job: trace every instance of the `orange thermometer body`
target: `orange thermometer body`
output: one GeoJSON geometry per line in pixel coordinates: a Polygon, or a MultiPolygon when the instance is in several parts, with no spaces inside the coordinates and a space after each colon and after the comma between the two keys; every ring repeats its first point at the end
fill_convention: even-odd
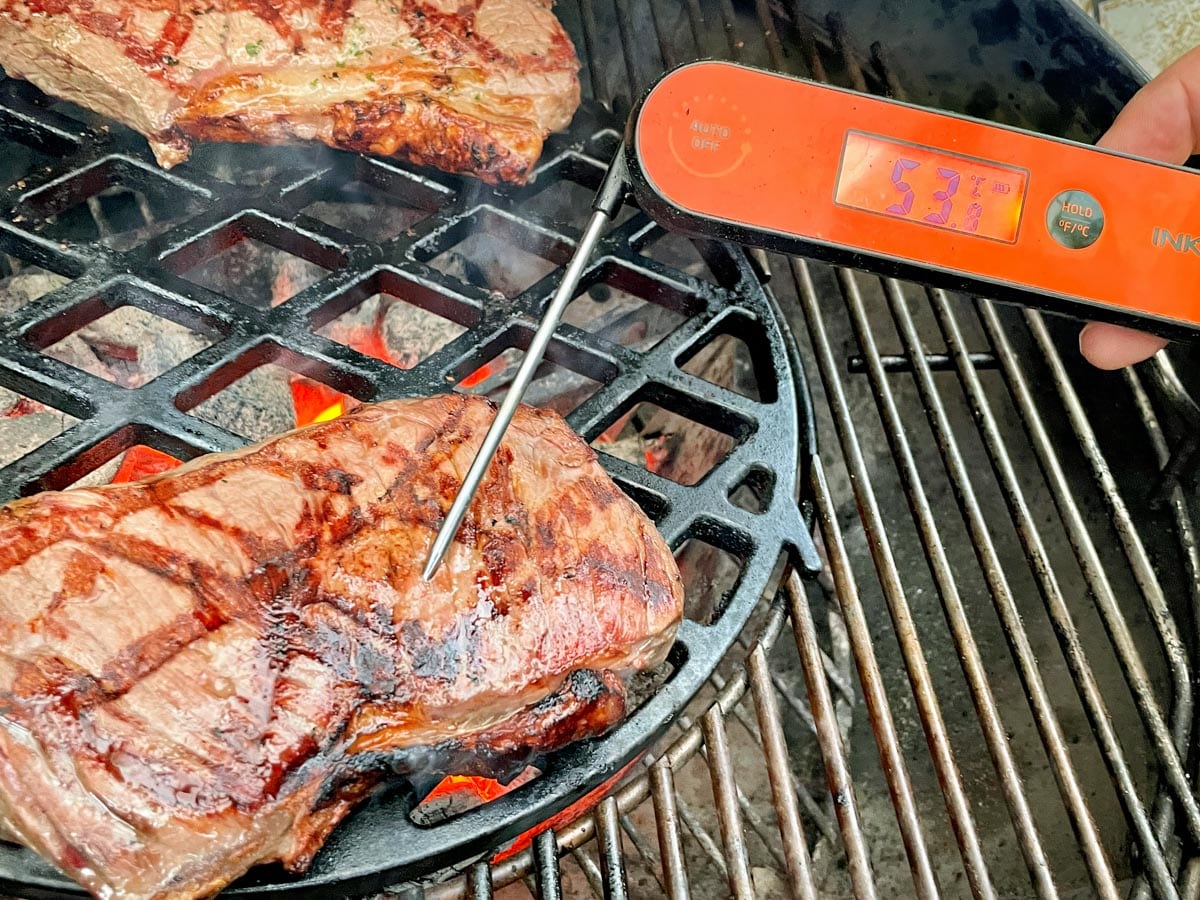
{"type": "Polygon", "coordinates": [[[1200,326],[1200,178],[1187,169],[1129,157],[1080,144],[724,62],[706,61],[683,65],[664,76],[646,93],[630,116],[625,144],[627,178],[642,207],[665,227],[691,235],[732,241],[1083,317],[1115,322],[1177,338],[1192,336],[1200,326]]]}

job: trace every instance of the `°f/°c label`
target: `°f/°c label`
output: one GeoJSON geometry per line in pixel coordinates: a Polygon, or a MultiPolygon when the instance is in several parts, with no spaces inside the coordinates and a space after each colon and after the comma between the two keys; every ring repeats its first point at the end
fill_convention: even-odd
{"type": "Polygon", "coordinates": [[[1046,216],[1046,226],[1051,235],[1060,245],[1073,250],[1089,247],[1099,239],[1104,227],[1105,217],[1104,212],[1097,199],[1083,190],[1069,190],[1059,193],[1049,204],[1046,216]]]}
{"type": "Polygon", "coordinates": [[[702,178],[719,178],[734,172],[752,152],[751,133],[746,117],[736,103],[721,95],[697,94],[681,102],[672,115],[667,132],[669,148],[676,162],[688,173],[702,178]]]}

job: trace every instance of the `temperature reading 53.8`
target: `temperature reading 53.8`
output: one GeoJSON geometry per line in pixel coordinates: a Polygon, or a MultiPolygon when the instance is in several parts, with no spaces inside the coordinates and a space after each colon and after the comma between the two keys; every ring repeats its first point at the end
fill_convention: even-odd
{"type": "Polygon", "coordinates": [[[846,135],[835,199],[838,204],[923,224],[1011,243],[1016,239],[1028,176],[1024,170],[852,131],[846,135]]]}

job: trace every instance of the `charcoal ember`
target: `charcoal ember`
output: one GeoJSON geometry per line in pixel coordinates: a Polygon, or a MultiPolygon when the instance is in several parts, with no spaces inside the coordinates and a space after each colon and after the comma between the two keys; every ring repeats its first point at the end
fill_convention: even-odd
{"type": "Polygon", "coordinates": [[[22,308],[40,297],[69,283],[70,279],[56,273],[50,272],[39,267],[14,263],[14,274],[0,280],[0,315],[10,314],[22,308]]]}
{"type": "Polygon", "coordinates": [[[273,300],[276,275],[276,266],[271,254],[266,252],[263,245],[250,241],[243,240],[193,268],[185,274],[188,279],[225,296],[233,297],[256,307],[265,308],[273,300]]]}
{"type": "Polygon", "coordinates": [[[562,321],[584,329],[609,342],[641,351],[650,349],[682,322],[684,317],[677,312],[656,305],[624,292],[612,289],[605,285],[596,285],[585,295],[573,301],[562,321]]]}
{"type": "MultiPolygon", "coordinates": [[[[545,361],[538,367],[523,397],[523,402],[533,406],[553,410],[564,417],[596,391],[598,384],[593,379],[551,362],[545,361]]],[[[488,373],[482,381],[472,383],[469,389],[471,393],[487,397],[497,403],[501,402],[508,391],[523,359],[523,352],[515,348],[510,348],[486,364],[488,373]]]]}
{"type": "Polygon", "coordinates": [[[412,225],[429,215],[426,211],[408,206],[398,198],[360,183],[356,182],[345,186],[332,198],[318,201],[306,207],[305,213],[348,232],[380,241],[390,240],[409,230],[412,225]]]}
{"type": "Polygon", "coordinates": [[[49,408],[38,402],[22,395],[4,388],[0,386],[0,418],[16,418],[34,413],[46,412],[49,408]]]}
{"type": "Polygon", "coordinates": [[[386,301],[383,319],[383,331],[388,348],[399,366],[408,368],[430,355],[464,333],[466,329],[455,322],[405,303],[394,301],[384,295],[377,295],[386,301]]]}
{"type": "Polygon", "coordinates": [[[274,271],[270,298],[272,307],[279,305],[316,282],[327,273],[325,269],[302,258],[294,256],[269,248],[263,252],[268,258],[269,267],[274,271]]]}
{"type": "Polygon", "coordinates": [[[645,466],[646,462],[642,438],[635,427],[631,424],[627,424],[615,437],[600,444],[600,448],[605,453],[635,466],[645,466]]]}
{"type": "MultiPolygon", "coordinates": [[[[526,401],[532,405],[551,410],[565,417],[596,391],[596,381],[562,367],[554,366],[547,375],[538,374],[527,390],[526,401]]],[[[493,398],[498,402],[502,400],[502,396],[493,398]]],[[[511,373],[515,375],[515,367],[511,373]]]]}
{"type": "Polygon", "coordinates": [[[390,295],[375,294],[318,330],[322,335],[404,369],[410,368],[464,332],[464,327],[390,295]]]}
{"type": "Polygon", "coordinates": [[[555,264],[545,259],[526,252],[485,232],[476,232],[453,248],[437,258],[436,266],[444,273],[467,283],[474,284],[507,297],[516,296],[556,268],[555,264]]]}
{"type": "Polygon", "coordinates": [[[704,623],[713,621],[726,600],[726,590],[737,582],[741,568],[736,558],[702,541],[689,541],[674,555],[684,582],[688,589],[686,613],[689,618],[704,623]]]}
{"type": "Polygon", "coordinates": [[[185,327],[132,306],[124,306],[92,322],[46,349],[46,354],[98,377],[107,379],[127,388],[137,388],[208,346],[208,341],[201,335],[185,327]]]}
{"type": "Polygon", "coordinates": [[[750,354],[745,343],[729,335],[720,335],[713,340],[685,366],[686,371],[712,383],[755,399],[759,398],[758,384],[750,354]]]}
{"type": "Polygon", "coordinates": [[[85,475],[69,486],[70,488],[103,486],[111,483],[119,470],[126,454],[122,453],[85,475]]]}
{"type": "Polygon", "coordinates": [[[40,411],[33,412],[23,415],[0,418],[0,465],[8,465],[55,437],[77,420],[59,411],[43,407],[40,411]]]}
{"type": "Polygon", "coordinates": [[[226,388],[192,409],[192,415],[252,440],[260,440],[295,428],[294,408],[291,391],[291,376],[287,370],[269,365],[256,368],[226,388]]]}
{"type": "Polygon", "coordinates": [[[169,223],[157,221],[144,194],[119,186],[113,186],[87,198],[86,202],[101,244],[116,250],[127,250],[146,240],[165,229],[169,223]]]}
{"type": "Polygon", "coordinates": [[[173,226],[183,221],[187,216],[166,218],[158,218],[140,226],[116,230],[111,229],[106,233],[102,233],[100,240],[101,244],[115,251],[122,252],[130,250],[163,233],[173,226]]]}

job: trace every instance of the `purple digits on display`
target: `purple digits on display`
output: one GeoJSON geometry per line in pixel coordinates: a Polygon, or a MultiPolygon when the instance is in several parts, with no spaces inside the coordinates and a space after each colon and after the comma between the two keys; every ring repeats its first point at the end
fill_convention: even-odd
{"type": "Polygon", "coordinates": [[[942,225],[947,224],[952,206],[951,198],[957,191],[960,181],[959,173],[950,169],[938,167],[938,176],[947,179],[947,188],[934,192],[934,198],[942,202],[942,208],[940,213],[932,213],[925,216],[925,221],[935,224],[942,225]]]}
{"type": "Polygon", "coordinates": [[[966,231],[971,232],[975,232],[978,230],[980,217],[984,208],[978,203],[972,203],[969,206],[965,215],[963,226],[966,231]]]}
{"type": "MultiPolygon", "coordinates": [[[[932,212],[922,218],[930,224],[957,227],[949,223],[950,214],[953,206],[953,198],[959,188],[961,176],[958,171],[940,166],[937,170],[939,176],[947,181],[945,188],[934,192],[933,198],[941,204],[940,212],[932,212]]],[[[912,210],[915,193],[909,184],[903,180],[906,172],[917,168],[921,164],[913,160],[901,157],[894,164],[891,176],[891,181],[897,190],[903,194],[902,201],[888,205],[886,212],[906,217],[912,210]]],[[[963,223],[963,229],[969,232],[977,232],[983,209],[980,203],[972,203],[968,206],[963,223]]],[[[982,176],[973,175],[974,187],[971,196],[978,196],[979,182],[983,180],[982,176]]]]}
{"type": "Polygon", "coordinates": [[[904,197],[902,203],[895,203],[887,207],[888,212],[901,215],[907,215],[911,210],[915,193],[903,179],[905,171],[917,168],[919,163],[913,160],[901,158],[895,164],[892,172],[891,179],[897,190],[903,193],[904,197]]]}

